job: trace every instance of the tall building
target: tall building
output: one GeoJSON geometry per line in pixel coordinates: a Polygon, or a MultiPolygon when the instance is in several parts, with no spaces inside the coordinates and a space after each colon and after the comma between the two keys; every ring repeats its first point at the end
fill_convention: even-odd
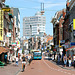
{"type": "Polygon", "coordinates": [[[34,15],[36,16],[28,17],[24,17],[23,20],[23,36],[28,37],[29,37],[33,35],[38,35],[40,33],[45,33],[45,30],[46,18],[45,16],[42,16],[40,12],[38,12],[34,15]]]}

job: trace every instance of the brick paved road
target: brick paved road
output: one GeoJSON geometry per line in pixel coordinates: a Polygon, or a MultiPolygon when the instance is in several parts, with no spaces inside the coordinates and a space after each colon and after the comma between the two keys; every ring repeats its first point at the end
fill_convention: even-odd
{"type": "Polygon", "coordinates": [[[61,68],[47,60],[41,59],[43,60],[33,60],[30,66],[27,66],[26,70],[24,71],[26,72],[21,72],[17,75],[75,75],[75,71],[67,70],[61,68]]]}

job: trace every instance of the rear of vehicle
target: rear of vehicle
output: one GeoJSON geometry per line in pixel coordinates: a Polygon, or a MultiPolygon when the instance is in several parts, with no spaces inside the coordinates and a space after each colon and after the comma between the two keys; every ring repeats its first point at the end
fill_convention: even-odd
{"type": "Polygon", "coordinates": [[[41,51],[34,51],[33,55],[33,59],[42,59],[42,55],[41,51]]]}

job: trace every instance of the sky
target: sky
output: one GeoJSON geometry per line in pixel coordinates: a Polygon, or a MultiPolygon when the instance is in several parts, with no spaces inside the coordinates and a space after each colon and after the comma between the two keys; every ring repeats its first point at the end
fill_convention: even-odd
{"type": "Polygon", "coordinates": [[[66,1],[68,0],[6,0],[5,4],[8,5],[10,6],[8,7],[12,7],[19,8],[20,14],[20,37],[24,36],[23,35],[23,17],[25,17],[34,16],[37,11],[41,11],[41,3],[44,3],[44,12],[45,10],[44,16],[46,16],[46,28],[45,28],[47,36],[48,35],[53,35],[53,26],[51,22],[51,20],[57,11],[59,11],[66,7],[66,1]]]}

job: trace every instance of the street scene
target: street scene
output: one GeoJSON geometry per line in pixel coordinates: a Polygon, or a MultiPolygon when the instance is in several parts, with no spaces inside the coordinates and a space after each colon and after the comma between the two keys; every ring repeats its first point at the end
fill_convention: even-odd
{"type": "Polygon", "coordinates": [[[56,75],[75,75],[75,0],[0,0],[0,75],[56,75]]]}

